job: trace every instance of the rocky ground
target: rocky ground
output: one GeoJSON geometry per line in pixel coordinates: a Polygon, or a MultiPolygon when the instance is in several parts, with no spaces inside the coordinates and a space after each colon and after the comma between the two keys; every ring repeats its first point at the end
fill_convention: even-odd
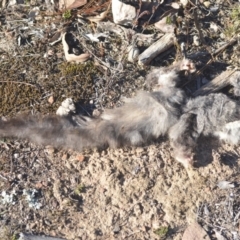
{"type": "MultiPolygon", "coordinates": [[[[19,233],[50,236],[67,239],[221,239],[240,239],[239,155],[240,148],[218,143],[215,139],[201,139],[196,154],[196,162],[193,169],[187,170],[172,158],[168,139],[161,139],[147,146],[139,147],[129,147],[121,149],[89,150],[80,153],[69,150],[54,149],[50,146],[38,146],[23,140],[0,138],[0,240],[19,239],[19,233]],[[196,222],[200,224],[199,228],[206,236],[200,238],[200,233],[196,233],[196,222]],[[198,235],[192,236],[193,232],[198,235]]],[[[176,60],[186,56],[194,61],[198,70],[193,76],[183,76],[183,87],[189,95],[227,69],[239,68],[240,5],[238,1],[168,1],[158,6],[158,10],[141,16],[141,12],[129,28],[113,24],[112,12],[109,7],[110,2],[91,1],[92,5],[87,4],[77,9],[69,10],[59,10],[57,6],[47,1],[24,0],[23,4],[3,1],[0,16],[0,74],[0,105],[1,117],[9,118],[23,112],[48,114],[55,112],[63,100],[69,97],[75,101],[78,114],[91,114],[94,109],[102,111],[107,108],[119,107],[122,103],[122,98],[134,96],[137,90],[146,90],[144,78],[151,69],[172,64],[176,60]],[[129,46],[137,46],[140,53],[166,33],[153,24],[164,14],[168,17],[164,23],[173,26],[169,30],[176,38],[174,45],[153,59],[148,66],[139,65],[137,61],[129,62],[129,46]],[[67,56],[64,51],[62,40],[54,42],[61,32],[67,32],[66,41],[70,49],[67,56]],[[69,62],[69,55],[81,56],[83,52],[90,56],[81,63],[69,62]],[[100,41],[91,40],[85,34],[91,34],[100,41]],[[100,13],[106,11],[104,18],[96,20],[100,13]],[[186,48],[180,48],[184,41],[186,48]]],[[[223,91],[231,96],[231,88],[227,87],[223,91]]]]}

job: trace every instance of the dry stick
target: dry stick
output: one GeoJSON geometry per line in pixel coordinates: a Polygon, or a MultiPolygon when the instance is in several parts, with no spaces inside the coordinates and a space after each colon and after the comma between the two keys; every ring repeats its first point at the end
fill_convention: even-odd
{"type": "MultiPolygon", "coordinates": [[[[213,58],[212,58],[199,70],[193,75],[195,76],[199,76],[203,71],[204,70],[208,67],[207,66],[211,64],[219,54],[223,52],[228,46],[233,45],[236,41],[237,43],[237,38],[235,35],[229,42],[222,46],[218,49],[212,54],[213,58]]],[[[195,79],[193,78],[189,81],[182,85],[185,86],[192,81],[192,79],[195,79]]],[[[219,86],[218,90],[222,88],[223,87],[219,86]]],[[[209,94],[211,91],[212,90],[209,90],[209,94]]]]}
{"type": "Polygon", "coordinates": [[[149,47],[142,53],[139,55],[138,60],[138,64],[141,65],[148,65],[151,61],[154,58],[161,53],[165,51],[172,46],[176,40],[175,35],[172,33],[166,33],[165,35],[149,47]]]}
{"type": "Polygon", "coordinates": [[[20,236],[19,240],[67,240],[64,238],[52,237],[44,236],[30,235],[32,234],[21,233],[20,236]]]}
{"type": "Polygon", "coordinates": [[[198,31],[199,37],[202,43],[206,46],[206,42],[203,36],[202,31],[200,27],[198,19],[197,11],[195,8],[194,15],[194,22],[196,27],[198,31]]]}
{"type": "Polygon", "coordinates": [[[204,223],[213,228],[219,228],[221,230],[225,230],[228,228],[217,226],[219,225],[215,225],[210,223],[203,218],[199,216],[196,217],[203,221],[206,222],[204,223]]]}
{"type": "Polygon", "coordinates": [[[218,91],[219,90],[225,87],[229,84],[230,78],[236,71],[236,69],[232,69],[234,70],[227,70],[223,72],[211,81],[193,93],[193,96],[197,96],[207,94],[218,91]]]}
{"type": "Polygon", "coordinates": [[[24,82],[12,81],[2,81],[1,79],[0,83],[10,83],[23,84],[28,85],[33,87],[37,87],[35,85],[28,83],[24,82]]]}
{"type": "Polygon", "coordinates": [[[218,49],[213,53],[213,55],[217,55],[216,56],[224,50],[229,46],[235,44],[233,43],[237,42],[237,37],[235,36],[231,38],[230,41],[218,49]]]}
{"type": "Polygon", "coordinates": [[[9,180],[0,174],[0,176],[3,180],[7,181],[9,180]]]}
{"type": "MultiPolygon", "coordinates": [[[[150,17],[146,23],[146,26],[149,25],[150,22],[158,8],[163,2],[163,0],[162,0],[159,2],[158,3],[156,7],[153,6],[152,11],[152,13],[150,17]]],[[[142,32],[143,33],[145,29],[145,28],[144,26],[142,32]]]]}
{"type": "MultiPolygon", "coordinates": [[[[215,58],[221,53],[229,46],[235,43],[237,40],[236,36],[234,36],[229,42],[222,46],[213,53],[212,56],[216,57],[215,58]]],[[[203,70],[215,60],[214,58],[213,58],[209,60],[204,67],[203,67],[199,70],[197,71],[195,75],[199,75],[203,70]]]]}

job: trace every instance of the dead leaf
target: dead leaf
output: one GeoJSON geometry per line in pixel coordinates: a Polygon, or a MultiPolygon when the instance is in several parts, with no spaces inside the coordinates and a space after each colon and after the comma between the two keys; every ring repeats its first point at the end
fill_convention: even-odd
{"type": "Polygon", "coordinates": [[[82,55],[69,54],[69,47],[65,39],[66,32],[62,34],[62,42],[65,56],[66,60],[70,62],[73,61],[79,63],[84,62],[89,59],[90,55],[88,53],[80,54],[82,55]]]}
{"type": "Polygon", "coordinates": [[[97,23],[103,20],[106,16],[109,10],[111,5],[111,0],[110,3],[108,6],[107,10],[98,15],[94,16],[85,17],[89,20],[89,21],[97,23]]]}
{"type": "Polygon", "coordinates": [[[76,8],[77,8],[86,4],[87,2],[87,0],[59,0],[59,9],[62,10],[70,10],[76,8]]]}
{"type": "Polygon", "coordinates": [[[91,41],[95,42],[99,42],[100,40],[99,39],[100,37],[107,38],[109,37],[109,35],[105,33],[96,33],[94,34],[86,34],[86,35],[91,41]]]}
{"type": "Polygon", "coordinates": [[[183,235],[182,240],[210,240],[209,236],[208,235],[202,227],[196,222],[194,223],[189,226],[188,226],[183,235]]]}

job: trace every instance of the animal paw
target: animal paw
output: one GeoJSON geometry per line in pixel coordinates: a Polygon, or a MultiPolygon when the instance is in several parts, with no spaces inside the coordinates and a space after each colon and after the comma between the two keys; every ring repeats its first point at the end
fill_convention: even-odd
{"type": "Polygon", "coordinates": [[[61,105],[57,110],[56,114],[60,116],[66,116],[70,114],[71,112],[75,113],[76,110],[75,105],[72,99],[70,98],[68,98],[64,100],[61,104],[61,105]]]}
{"type": "Polygon", "coordinates": [[[189,59],[183,59],[180,64],[180,71],[184,70],[190,72],[188,73],[192,73],[196,71],[196,68],[194,63],[189,59]]]}

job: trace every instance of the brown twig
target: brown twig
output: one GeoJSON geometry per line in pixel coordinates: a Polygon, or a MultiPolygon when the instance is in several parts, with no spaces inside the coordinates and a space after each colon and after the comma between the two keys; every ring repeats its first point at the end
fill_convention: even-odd
{"type": "Polygon", "coordinates": [[[201,43],[203,43],[206,47],[206,42],[203,36],[202,31],[200,27],[200,25],[198,19],[197,9],[195,9],[194,14],[194,22],[196,27],[198,31],[199,36],[201,43]]]}
{"type": "Polygon", "coordinates": [[[7,81],[1,80],[0,83],[9,83],[22,84],[28,85],[34,87],[38,88],[34,85],[29,83],[24,82],[12,81],[7,81]]]}
{"type": "MultiPolygon", "coordinates": [[[[212,58],[200,69],[193,75],[195,76],[199,76],[209,65],[215,61],[216,57],[224,51],[228,46],[232,45],[237,41],[237,37],[235,36],[231,38],[229,42],[222,46],[218,49],[212,54],[211,53],[212,58]]],[[[192,81],[192,79],[194,79],[193,77],[191,80],[187,81],[183,86],[185,86],[192,81]]]]}
{"type": "Polygon", "coordinates": [[[201,68],[201,69],[197,71],[195,75],[199,75],[204,69],[214,61],[217,56],[221,53],[229,46],[233,44],[237,41],[237,38],[234,36],[229,42],[222,46],[218,49],[212,54],[213,58],[208,61],[205,66],[201,68]]]}
{"type": "Polygon", "coordinates": [[[90,2],[85,5],[79,10],[78,9],[78,14],[85,14],[89,15],[90,14],[96,13],[96,11],[101,10],[104,8],[108,7],[111,2],[110,0],[100,5],[96,4],[96,1],[95,0],[91,0],[90,2]]]}
{"type": "Polygon", "coordinates": [[[223,88],[228,85],[229,85],[230,81],[231,78],[235,76],[232,75],[236,72],[236,69],[232,70],[227,70],[223,72],[211,81],[203,86],[199,89],[196,91],[195,91],[193,95],[196,96],[207,94],[218,91],[219,90],[223,88]]]}

